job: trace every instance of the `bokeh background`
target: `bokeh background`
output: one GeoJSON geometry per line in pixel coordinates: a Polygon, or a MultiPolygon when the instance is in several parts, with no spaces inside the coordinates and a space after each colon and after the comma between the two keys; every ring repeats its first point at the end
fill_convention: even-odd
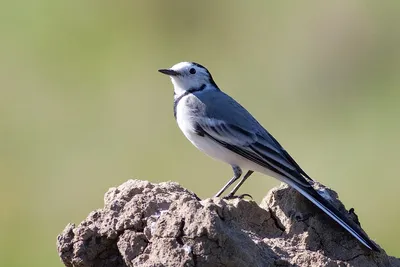
{"type": "MultiPolygon", "coordinates": [[[[399,257],[400,179],[398,172],[400,153],[400,1],[276,1],[272,3],[265,1],[108,1],[104,0],[72,1],[5,1],[0,9],[0,163],[0,266],[62,266],[56,251],[56,237],[69,222],[79,223],[91,210],[102,207],[104,192],[132,177],[157,182],[173,180],[194,191],[201,197],[210,197],[232,176],[230,167],[209,158],[195,149],[179,131],[172,114],[173,88],[168,78],[158,73],[157,69],[171,66],[179,61],[196,61],[208,67],[220,87],[239,101],[275,136],[312,177],[337,191],[348,208],[354,207],[365,230],[390,254],[399,257]]],[[[241,192],[251,193],[258,202],[278,182],[271,178],[256,174],[244,186],[241,192]]]]}

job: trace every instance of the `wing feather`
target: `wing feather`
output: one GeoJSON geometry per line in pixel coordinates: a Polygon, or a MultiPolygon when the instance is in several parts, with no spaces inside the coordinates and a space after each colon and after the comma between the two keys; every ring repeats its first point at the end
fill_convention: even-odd
{"type": "Polygon", "coordinates": [[[310,185],[302,175],[298,168],[285,155],[281,147],[277,147],[276,144],[272,143],[261,135],[253,133],[241,127],[227,123],[223,121],[210,118],[197,120],[198,124],[197,129],[201,129],[202,133],[206,135],[229,150],[240,155],[245,158],[254,162],[280,175],[282,175],[295,181],[303,186],[309,187],[310,185]]]}

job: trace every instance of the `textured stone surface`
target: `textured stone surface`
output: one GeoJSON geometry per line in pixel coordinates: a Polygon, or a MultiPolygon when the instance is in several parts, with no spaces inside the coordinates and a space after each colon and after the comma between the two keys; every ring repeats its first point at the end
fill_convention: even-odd
{"type": "MultiPolygon", "coordinates": [[[[378,253],[369,251],[294,190],[283,185],[270,191],[260,205],[252,201],[238,199],[226,200],[216,198],[203,200],[199,200],[195,194],[172,182],[156,184],[137,180],[130,180],[116,188],[111,188],[105,195],[105,204],[104,208],[91,212],[87,218],[77,226],[69,223],[58,237],[57,246],[62,261],[67,266],[199,266],[233,266],[351,266],[400,266],[400,260],[386,255],[384,251],[378,253]]],[[[326,188],[318,187],[331,197],[334,205],[344,212],[344,207],[337,199],[336,193],[326,188]]],[[[352,213],[350,217],[357,221],[356,215],[352,213]]]]}

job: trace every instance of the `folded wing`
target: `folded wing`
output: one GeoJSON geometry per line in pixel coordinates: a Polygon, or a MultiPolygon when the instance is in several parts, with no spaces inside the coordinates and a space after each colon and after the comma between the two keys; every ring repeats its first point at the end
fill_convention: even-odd
{"type": "Polygon", "coordinates": [[[312,187],[303,176],[305,173],[274,138],[270,135],[265,138],[262,134],[256,133],[233,124],[229,124],[224,121],[210,118],[197,119],[197,123],[196,130],[207,136],[223,146],[247,159],[252,161],[270,170],[290,179],[299,184],[305,187],[312,187]]]}

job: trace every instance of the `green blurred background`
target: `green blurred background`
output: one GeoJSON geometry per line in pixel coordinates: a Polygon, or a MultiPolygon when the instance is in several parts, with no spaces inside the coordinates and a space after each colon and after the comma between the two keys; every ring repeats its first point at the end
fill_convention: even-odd
{"type": "MultiPolygon", "coordinates": [[[[201,197],[211,197],[231,176],[231,167],[212,160],[195,149],[184,137],[175,123],[172,112],[173,88],[168,78],[158,73],[157,69],[171,66],[179,61],[196,61],[208,67],[220,87],[239,101],[275,136],[312,177],[337,191],[348,208],[354,207],[365,229],[388,253],[399,257],[400,182],[397,167],[400,152],[400,86],[400,1],[394,1],[298,1],[268,3],[264,1],[200,1],[64,1],[39,0],[35,1],[8,1],[1,4],[0,13],[0,198],[2,205],[0,217],[0,266],[62,266],[56,251],[56,237],[69,222],[79,223],[92,210],[103,206],[103,194],[109,189],[133,177],[157,182],[173,180],[194,191],[201,197]]],[[[256,173],[244,186],[241,192],[251,193],[258,202],[278,181],[256,173]]]]}

